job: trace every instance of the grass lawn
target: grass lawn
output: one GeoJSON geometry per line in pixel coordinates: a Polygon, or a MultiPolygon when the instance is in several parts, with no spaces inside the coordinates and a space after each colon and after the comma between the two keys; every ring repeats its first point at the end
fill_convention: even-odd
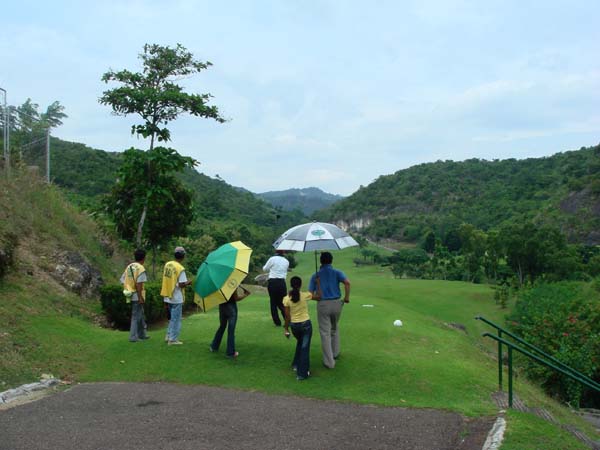
{"type": "MultiPolygon", "coordinates": [[[[218,310],[192,315],[184,318],[181,336],[184,346],[167,346],[164,341],[164,325],[150,330],[151,340],[129,344],[128,333],[99,328],[80,318],[50,313],[23,317],[22,334],[33,343],[22,358],[35,363],[32,373],[38,370],[81,381],[162,381],[220,386],[325,399],[391,406],[434,408],[454,411],[470,416],[497,415],[497,408],[489,395],[497,389],[497,364],[490,356],[495,350],[494,343],[480,337],[488,328],[473,317],[481,315],[501,324],[505,312],[494,303],[492,291],[488,286],[457,282],[394,279],[389,270],[376,266],[353,267],[352,259],[359,256],[357,249],[334,253],[334,266],[345,271],[352,283],[351,303],[344,306],[340,327],[342,351],[337,367],[331,371],[322,366],[316,315],[316,303],[310,304],[313,323],[313,341],[311,349],[311,379],[299,383],[290,367],[295,341],[284,339],[283,330],[272,325],[267,294],[256,292],[240,304],[235,344],[241,356],[235,361],[224,357],[224,342],[219,353],[208,352],[208,346],[218,325],[218,310]],[[466,333],[448,324],[452,323],[465,325],[466,333]],[[394,319],[401,319],[404,324],[401,328],[393,326],[394,319]]],[[[571,436],[528,414],[511,414],[507,415],[509,425],[505,449],[552,448],[583,448],[571,436]],[[535,447],[550,434],[555,441],[551,447],[535,447]]],[[[569,421],[575,420],[569,413],[544,397],[540,391],[524,382],[517,381],[515,387],[518,396],[553,408],[554,416],[569,421]]],[[[314,267],[314,254],[297,254],[298,266],[293,273],[302,277],[306,285],[314,267]]]]}
{"type": "MultiPolygon", "coordinates": [[[[354,251],[336,254],[336,264],[346,271],[352,282],[351,304],[345,305],[341,324],[342,354],[335,370],[324,369],[320,360],[320,343],[315,321],[311,359],[312,377],[308,382],[298,383],[290,366],[295,341],[285,339],[281,328],[274,327],[270,318],[267,295],[257,293],[240,303],[236,342],[240,357],[237,361],[230,361],[221,353],[209,353],[208,347],[217,326],[218,318],[217,310],[190,316],[184,320],[181,338],[186,344],[180,347],[167,347],[164,342],[164,328],[149,332],[152,340],[133,344],[127,342],[127,333],[97,329],[90,342],[95,348],[89,350],[97,355],[79,377],[83,381],[117,380],[174,381],[184,383],[198,383],[260,390],[273,393],[296,394],[366,403],[428,407],[453,410],[469,415],[494,414],[495,408],[489,395],[496,385],[494,363],[472,346],[477,337],[481,324],[472,318],[480,313],[498,320],[502,314],[494,305],[489,288],[465,283],[451,283],[392,279],[390,273],[374,266],[355,269],[350,265],[354,251]],[[448,326],[447,322],[463,323],[467,328],[469,335],[448,326]],[[393,319],[402,319],[404,327],[393,327],[393,319]]],[[[307,282],[312,266],[311,255],[299,255],[298,274],[307,282]]],[[[316,319],[316,302],[311,307],[311,316],[316,319]]]]}

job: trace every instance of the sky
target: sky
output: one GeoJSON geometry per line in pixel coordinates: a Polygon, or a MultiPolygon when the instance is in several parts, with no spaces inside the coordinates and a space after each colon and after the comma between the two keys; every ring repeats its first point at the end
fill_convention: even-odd
{"type": "Polygon", "coordinates": [[[105,90],[118,85],[105,85],[100,78],[108,69],[140,71],[138,55],[146,42],[172,46],[180,43],[199,59],[214,64],[209,69],[181,82],[189,93],[210,93],[227,123],[184,116],[169,125],[173,139],[168,145],[200,161],[199,171],[256,192],[315,186],[331,193],[348,195],[382,176],[418,164],[440,160],[495,159],[541,157],[600,143],[600,3],[596,0],[377,1],[289,0],[274,1],[106,0],[99,2],[22,0],[3,4],[0,14],[0,87],[7,91],[8,104],[20,105],[29,97],[43,109],[58,99],[69,116],[53,135],[106,151],[122,151],[133,146],[146,149],[149,143],[130,135],[131,126],[140,121],[136,116],[118,117],[97,100],[105,90]]]}

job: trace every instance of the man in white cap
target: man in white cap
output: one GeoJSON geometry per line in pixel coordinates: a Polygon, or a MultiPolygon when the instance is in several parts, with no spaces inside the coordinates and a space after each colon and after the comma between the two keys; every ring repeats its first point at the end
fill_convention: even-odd
{"type": "Polygon", "coordinates": [[[175,248],[174,254],[175,260],[170,261],[165,264],[163,272],[161,294],[169,309],[169,322],[166,339],[169,345],[180,345],[183,343],[178,339],[181,329],[182,310],[185,297],[184,288],[193,282],[188,280],[186,276],[185,269],[181,263],[185,257],[185,249],[179,246],[175,248]]]}

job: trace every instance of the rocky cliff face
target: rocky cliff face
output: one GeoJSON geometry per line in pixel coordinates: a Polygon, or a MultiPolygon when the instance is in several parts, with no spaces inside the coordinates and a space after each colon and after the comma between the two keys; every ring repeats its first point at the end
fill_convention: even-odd
{"type": "Polygon", "coordinates": [[[362,218],[358,218],[350,220],[340,220],[335,223],[341,228],[346,231],[350,230],[359,231],[369,226],[372,222],[371,218],[366,217],[362,218]]]}
{"type": "MultiPolygon", "coordinates": [[[[588,188],[576,192],[572,192],[561,201],[559,206],[561,211],[577,218],[580,220],[590,224],[589,228],[582,231],[580,235],[574,236],[574,240],[581,241],[586,245],[600,245],[600,227],[594,226],[594,224],[600,224],[600,195],[594,193],[588,188]]],[[[571,230],[567,229],[567,232],[572,234],[571,230]]]]}

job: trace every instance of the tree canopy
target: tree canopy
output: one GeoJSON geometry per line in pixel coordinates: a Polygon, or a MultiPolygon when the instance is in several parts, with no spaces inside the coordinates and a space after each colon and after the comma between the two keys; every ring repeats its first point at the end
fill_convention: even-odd
{"type": "Polygon", "coordinates": [[[143,67],[142,72],[132,72],[128,70],[114,71],[110,70],[102,75],[102,82],[118,82],[122,86],[104,91],[99,100],[101,104],[111,106],[114,114],[123,116],[133,114],[140,116],[144,123],[132,126],[132,133],[151,139],[150,148],[154,145],[156,139],[160,142],[170,141],[170,132],[166,125],[183,113],[188,113],[194,116],[213,119],[221,123],[225,121],[221,116],[217,107],[208,105],[212,94],[191,94],[184,92],[183,87],[175,82],[180,79],[199,73],[212,65],[209,61],[203,62],[195,59],[192,53],[180,44],[174,48],[152,44],[145,44],[139,57],[143,67]]]}
{"type": "MultiPolygon", "coordinates": [[[[175,201],[191,199],[191,194],[185,193],[178,181],[170,175],[182,171],[186,167],[194,167],[198,161],[182,157],[173,149],[155,148],[155,141],[166,142],[172,139],[167,124],[176,119],[183,113],[188,113],[194,116],[213,119],[220,123],[224,122],[216,106],[208,106],[211,94],[192,94],[184,92],[184,88],[176,83],[179,79],[198,73],[208,68],[212,63],[197,60],[186,48],[179,44],[174,48],[152,44],[145,44],[139,57],[143,67],[141,72],[132,72],[128,70],[115,71],[110,70],[101,77],[105,83],[116,82],[121,86],[105,91],[98,101],[102,104],[111,106],[114,114],[123,116],[133,114],[140,116],[142,123],[133,125],[131,133],[150,139],[149,153],[143,162],[133,150],[126,154],[126,164],[120,169],[121,181],[117,189],[112,190],[112,201],[108,203],[113,207],[128,203],[127,218],[135,215],[139,218],[135,238],[136,245],[141,246],[145,220],[157,212],[162,217],[166,216],[169,210],[164,208],[171,204],[167,200],[178,195],[182,198],[175,201]],[[130,199],[133,192],[141,198],[137,200],[130,199]],[[148,209],[158,209],[150,214],[148,209]],[[144,171],[148,178],[140,176],[144,171]]],[[[122,220],[122,209],[113,209],[115,218],[118,222],[122,220]]],[[[153,223],[150,227],[156,231],[159,224],[153,223]]],[[[167,226],[163,231],[172,228],[167,226]]],[[[151,232],[146,236],[153,236],[151,232]]]]}

